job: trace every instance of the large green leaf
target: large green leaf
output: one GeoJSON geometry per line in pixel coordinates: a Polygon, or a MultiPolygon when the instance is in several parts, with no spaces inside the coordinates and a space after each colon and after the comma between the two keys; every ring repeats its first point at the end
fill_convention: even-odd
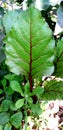
{"type": "Polygon", "coordinates": [[[63,99],[63,81],[52,80],[50,81],[45,81],[44,86],[44,92],[42,96],[42,99],[45,100],[50,100],[63,99]]]}
{"type": "Polygon", "coordinates": [[[52,41],[52,33],[49,27],[45,21],[41,16],[41,13],[35,8],[31,6],[31,7],[19,14],[19,16],[12,28],[10,32],[7,35],[5,39],[6,47],[6,63],[9,67],[10,71],[18,75],[21,74],[26,75],[28,77],[32,76],[32,78],[41,77],[44,75],[48,75],[47,76],[52,74],[54,70],[53,59],[54,61],[54,49],[55,43],[53,39],[52,41]]]}
{"type": "Polygon", "coordinates": [[[57,56],[55,64],[55,70],[54,75],[57,75],[55,76],[63,78],[63,37],[57,44],[57,53],[56,51],[57,56]]]}

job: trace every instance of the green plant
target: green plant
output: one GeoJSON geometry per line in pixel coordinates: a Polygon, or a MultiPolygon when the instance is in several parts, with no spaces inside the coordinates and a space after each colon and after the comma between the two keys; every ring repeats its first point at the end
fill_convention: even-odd
{"type": "Polygon", "coordinates": [[[38,117],[39,117],[39,116],[42,112],[41,107],[40,109],[40,104],[37,100],[36,104],[33,104],[33,100],[32,98],[35,94],[37,97],[37,98],[41,99],[41,96],[43,92],[43,89],[39,87],[35,88],[32,94],[30,91],[30,87],[29,82],[27,83],[23,86],[21,83],[23,82],[22,78],[16,77],[16,75],[12,74],[8,74],[7,76],[6,74],[3,80],[1,80],[2,86],[3,84],[3,89],[0,90],[1,99],[0,102],[1,102],[0,109],[0,119],[1,117],[0,123],[1,127],[3,124],[4,129],[9,129],[11,130],[13,125],[17,130],[17,128],[22,127],[22,119],[24,119],[26,125],[25,126],[25,130],[27,127],[26,128],[27,124],[27,119],[28,113],[32,115],[34,115],[38,117]],[[8,86],[7,82],[9,82],[10,86],[8,86]],[[15,94],[16,91],[16,96],[15,94]],[[37,91],[38,89],[38,93],[37,91]],[[14,97],[15,96],[17,97],[14,97]]]}
{"type": "MultiPolygon", "coordinates": [[[[63,39],[57,43],[57,45],[55,48],[55,42],[53,38],[52,39],[52,34],[51,30],[45,21],[42,17],[39,11],[32,6],[30,6],[27,10],[20,13],[18,17],[17,15],[18,20],[16,20],[15,25],[13,21],[11,25],[11,27],[4,41],[6,44],[6,51],[5,49],[6,57],[6,63],[9,67],[10,71],[18,75],[21,74],[25,76],[27,81],[28,80],[29,80],[30,88],[30,92],[33,92],[33,86],[34,78],[41,80],[42,77],[45,76],[50,76],[53,72],[56,76],[58,72],[56,71],[60,71],[59,75],[59,77],[61,72],[62,74],[62,70],[59,68],[58,70],[58,65],[61,65],[62,67],[61,61],[62,63],[61,57],[62,59],[62,55],[63,49],[61,47],[63,39]],[[54,71],[54,67],[55,65],[56,69],[54,71]],[[59,53],[58,51],[59,48],[59,53]],[[35,16],[35,20],[34,18],[35,16]]],[[[12,13],[10,12],[9,14],[4,17],[4,20],[8,18],[12,13]]],[[[7,19],[5,24],[4,22],[4,24],[6,31],[8,30],[7,25],[7,19]]],[[[50,93],[52,91],[51,89],[50,93]]],[[[60,92],[62,91],[61,89],[60,92]]],[[[55,98],[57,98],[56,96],[55,98]]],[[[57,92],[58,94],[58,91],[57,92]]]]}
{"type": "MultiPolygon", "coordinates": [[[[0,116],[1,120],[0,121],[1,129],[7,130],[16,129],[23,129],[27,130],[27,119],[28,115],[39,118],[39,116],[42,112],[42,110],[40,106],[40,100],[48,100],[63,99],[63,71],[63,65],[62,67],[63,61],[63,38],[61,38],[61,40],[56,37],[54,39],[53,32],[50,30],[53,29],[52,23],[54,22],[53,15],[52,13],[52,17],[46,13],[50,13],[52,8],[53,7],[49,8],[50,5],[53,6],[52,3],[46,2],[42,1],[43,5],[42,12],[41,12],[33,6],[31,6],[25,11],[21,11],[19,14],[18,12],[14,10],[6,12],[3,19],[3,26],[5,29],[5,36],[4,40],[5,46],[2,46],[2,50],[4,51],[6,56],[1,62],[1,68],[3,63],[3,69],[7,72],[3,74],[0,81],[0,87],[1,85],[0,92],[0,98],[1,96],[0,103],[1,101],[0,110],[0,116]],[[54,75],[62,78],[58,78],[50,79],[50,81],[44,80],[43,82],[42,77],[44,76],[51,77],[49,76],[54,75]],[[22,128],[23,126],[23,122],[22,124],[23,119],[26,127],[22,128]],[[6,65],[5,65],[4,60],[6,60],[7,67],[6,65]],[[47,6],[45,7],[45,2],[47,6]],[[7,74],[7,75],[4,74],[8,73],[7,74]],[[43,11],[44,8],[44,13],[43,11]],[[51,27],[50,25],[51,22],[51,27]]],[[[31,3],[32,1],[31,0],[27,2],[31,3]]],[[[1,27],[2,29],[2,24],[1,27]]]]}
{"type": "MultiPolygon", "coordinates": [[[[30,90],[32,93],[33,89],[33,79],[36,78],[40,78],[45,75],[49,76],[50,75],[53,73],[54,69],[53,61],[54,59],[54,49],[55,43],[53,39],[52,38],[52,33],[47,24],[43,18],[41,18],[41,15],[39,11],[33,7],[31,6],[29,9],[24,12],[24,10],[18,17],[17,16],[18,20],[16,20],[15,24],[13,24],[11,31],[8,33],[5,39],[6,47],[6,64],[10,66],[9,67],[10,71],[16,73],[17,75],[21,74],[26,76],[27,79],[29,79],[30,86],[30,90]],[[44,29],[45,27],[46,29],[46,30],[44,29]],[[35,16],[35,20],[34,18],[35,16]],[[47,32],[48,30],[48,34],[47,32]],[[45,38],[46,36],[46,40],[45,38]],[[10,52],[9,50],[10,48],[10,52]],[[15,69],[16,67],[16,71],[15,69]]],[[[6,23],[5,26],[6,28],[6,23]]],[[[7,28],[6,30],[8,30],[7,28]]]]}

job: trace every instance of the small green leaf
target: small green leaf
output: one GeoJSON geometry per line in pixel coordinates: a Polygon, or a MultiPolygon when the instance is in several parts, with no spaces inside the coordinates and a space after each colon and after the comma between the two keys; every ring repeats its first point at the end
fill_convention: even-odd
{"type": "Polygon", "coordinates": [[[0,125],[6,125],[4,124],[8,123],[9,119],[9,114],[4,112],[2,113],[0,113],[0,125]]]}
{"type": "Polygon", "coordinates": [[[18,110],[17,109],[15,105],[16,104],[11,104],[10,109],[14,111],[18,110]]]}
{"type": "Polygon", "coordinates": [[[23,106],[24,104],[24,98],[22,99],[17,100],[17,103],[16,101],[15,105],[17,109],[23,106]]]}
{"type": "Polygon", "coordinates": [[[27,98],[28,103],[32,103],[31,104],[33,103],[33,99],[30,97],[27,98]]]}
{"type": "Polygon", "coordinates": [[[3,87],[5,88],[7,83],[5,78],[4,80],[3,78],[2,83],[3,87]]]}
{"type": "Polygon", "coordinates": [[[30,91],[30,86],[29,82],[27,82],[24,87],[24,90],[27,95],[30,91]]]}
{"type": "Polygon", "coordinates": [[[8,80],[13,80],[15,78],[15,74],[8,74],[3,77],[8,80]]]}
{"type": "Polygon", "coordinates": [[[19,93],[23,96],[23,92],[20,85],[18,81],[14,80],[10,82],[10,86],[12,89],[13,90],[19,93]]]}
{"type": "Polygon", "coordinates": [[[3,100],[1,104],[1,108],[2,112],[4,112],[8,111],[8,108],[9,110],[11,103],[12,105],[12,101],[5,99],[7,100],[3,100]]]}
{"type": "Polygon", "coordinates": [[[39,104],[37,103],[38,104],[33,104],[31,105],[31,109],[33,113],[38,115],[38,116],[42,113],[42,109],[41,109],[39,104]]]}
{"type": "Polygon", "coordinates": [[[39,98],[41,98],[44,91],[44,88],[40,87],[36,87],[33,91],[33,95],[35,95],[39,98]]]}
{"type": "Polygon", "coordinates": [[[6,91],[8,95],[12,95],[14,92],[10,86],[9,86],[6,91]]]}
{"type": "Polygon", "coordinates": [[[15,128],[19,128],[20,124],[21,126],[22,117],[22,113],[20,112],[17,113],[12,115],[10,119],[10,121],[15,128]]]}
{"type": "Polygon", "coordinates": [[[5,125],[4,130],[11,130],[12,127],[11,127],[10,123],[9,123],[5,125]]]}

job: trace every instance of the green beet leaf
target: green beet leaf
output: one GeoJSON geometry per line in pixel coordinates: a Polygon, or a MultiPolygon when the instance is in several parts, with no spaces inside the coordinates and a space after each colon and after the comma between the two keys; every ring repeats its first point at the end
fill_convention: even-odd
{"type": "Polygon", "coordinates": [[[63,81],[52,80],[50,81],[45,81],[44,86],[44,92],[42,96],[42,99],[45,100],[54,100],[59,99],[59,100],[63,99],[63,81]]]}
{"type": "Polygon", "coordinates": [[[54,61],[54,49],[55,43],[53,39],[52,41],[52,33],[49,27],[45,21],[42,17],[40,11],[35,8],[32,6],[31,6],[25,11],[21,12],[16,20],[15,24],[13,24],[11,31],[7,34],[5,39],[4,41],[6,44],[6,52],[5,50],[6,56],[6,63],[9,67],[10,71],[18,75],[21,74],[22,74],[28,77],[30,81],[32,78],[33,79],[37,77],[40,78],[44,75],[48,75],[47,76],[52,74],[54,70],[53,59],[54,61]],[[31,79],[30,78],[31,76],[31,79]]]}

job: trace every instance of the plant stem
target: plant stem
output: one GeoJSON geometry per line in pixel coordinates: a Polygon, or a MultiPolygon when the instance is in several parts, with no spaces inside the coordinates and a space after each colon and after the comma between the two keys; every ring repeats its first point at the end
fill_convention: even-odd
{"type": "Polygon", "coordinates": [[[25,111],[25,130],[27,130],[27,99],[25,103],[26,104],[25,111]]]}
{"type": "Polygon", "coordinates": [[[32,80],[32,76],[30,74],[29,79],[30,87],[30,91],[31,93],[33,89],[32,80]]]}

